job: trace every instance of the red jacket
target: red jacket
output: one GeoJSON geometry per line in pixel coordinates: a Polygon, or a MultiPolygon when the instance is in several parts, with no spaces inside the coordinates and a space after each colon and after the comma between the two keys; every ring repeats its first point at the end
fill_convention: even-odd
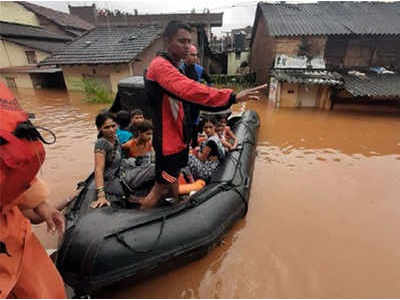
{"type": "Polygon", "coordinates": [[[187,148],[191,138],[191,134],[190,105],[196,104],[217,110],[221,110],[229,108],[237,100],[231,89],[218,89],[206,86],[190,79],[181,73],[175,65],[165,56],[157,56],[151,63],[145,76],[145,86],[148,98],[151,103],[153,111],[153,123],[154,127],[153,144],[155,151],[164,155],[170,155],[175,154],[187,148]]]}

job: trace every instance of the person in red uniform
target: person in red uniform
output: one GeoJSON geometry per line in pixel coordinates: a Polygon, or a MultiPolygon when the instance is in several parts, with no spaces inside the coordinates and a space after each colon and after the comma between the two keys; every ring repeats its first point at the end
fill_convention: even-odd
{"type": "Polygon", "coordinates": [[[192,137],[190,114],[191,105],[195,104],[206,107],[208,111],[213,109],[217,111],[229,108],[232,104],[252,100],[258,100],[257,94],[259,90],[265,89],[266,85],[242,91],[235,95],[231,89],[218,89],[207,86],[190,79],[181,73],[179,69],[181,62],[188,54],[192,44],[191,37],[191,29],[188,25],[175,21],[170,21],[163,32],[167,53],[156,57],[150,64],[145,75],[145,87],[148,98],[153,109],[153,124],[154,128],[153,145],[156,155],[156,182],[152,190],[145,198],[141,200],[142,208],[150,208],[157,204],[160,198],[167,196],[178,197],[178,184],[177,180],[180,170],[187,165],[189,148],[188,144],[192,137]]]}
{"type": "Polygon", "coordinates": [[[31,231],[31,222],[24,216],[24,212],[31,211],[27,216],[32,216],[37,222],[46,221],[49,229],[63,233],[64,229],[64,219],[60,212],[46,201],[47,191],[43,183],[36,176],[45,158],[45,151],[41,141],[42,137],[28,119],[28,115],[20,107],[14,96],[8,88],[0,82],[0,298],[65,298],[66,296],[62,278],[35,235],[31,231]]]}

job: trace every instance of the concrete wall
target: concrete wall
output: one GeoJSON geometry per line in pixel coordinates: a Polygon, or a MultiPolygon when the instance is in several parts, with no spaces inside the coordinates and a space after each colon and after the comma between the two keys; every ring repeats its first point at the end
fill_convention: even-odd
{"type": "Polygon", "coordinates": [[[33,86],[31,78],[29,74],[25,73],[15,73],[9,72],[11,73],[0,73],[0,80],[5,83],[7,84],[7,80],[6,79],[7,77],[12,78],[15,80],[16,86],[18,88],[29,88],[33,89],[33,86]]]}
{"type": "Polygon", "coordinates": [[[317,101],[317,106],[318,106],[322,109],[329,110],[331,107],[331,98],[332,88],[328,86],[324,86],[321,90],[321,94],[318,103],[317,101]]]}
{"type": "Polygon", "coordinates": [[[114,93],[116,93],[119,80],[128,77],[132,75],[129,64],[114,64],[112,65],[96,65],[90,66],[86,65],[70,66],[61,66],[63,71],[65,83],[68,90],[75,91],[83,91],[83,85],[82,81],[85,76],[97,79],[108,89],[114,93]]]}
{"type": "Polygon", "coordinates": [[[15,2],[0,1],[0,21],[30,25],[36,26],[40,25],[39,21],[35,14],[25,8],[21,5],[15,2]]]}
{"type": "Polygon", "coordinates": [[[372,61],[372,65],[377,66],[386,66],[392,69],[400,70],[400,38],[384,38],[374,43],[376,47],[374,53],[372,61]]]}
{"type": "Polygon", "coordinates": [[[324,56],[325,47],[327,39],[324,37],[314,36],[312,37],[295,37],[289,38],[285,37],[281,38],[276,38],[275,40],[276,46],[275,51],[275,55],[280,54],[285,54],[289,56],[298,56],[299,48],[304,41],[309,45],[310,49],[310,54],[315,57],[316,56],[324,56]]]}
{"type": "Polygon", "coordinates": [[[279,82],[279,92],[277,95],[277,100],[275,105],[278,107],[311,107],[330,108],[330,101],[331,89],[329,86],[319,85],[308,85],[291,83],[283,82],[279,82]]]}
{"type": "Polygon", "coordinates": [[[341,38],[330,38],[326,44],[325,57],[328,66],[334,68],[340,67],[351,68],[364,68],[374,66],[385,66],[392,69],[400,70],[400,39],[393,37],[377,37],[373,38],[359,38],[355,39],[341,38]]]}
{"type": "Polygon", "coordinates": [[[248,61],[249,53],[248,51],[241,51],[240,54],[239,59],[237,59],[236,52],[229,52],[227,55],[228,62],[227,73],[229,75],[233,75],[237,74],[237,71],[240,66],[241,63],[245,61],[248,61]]]}
{"type": "Polygon", "coordinates": [[[50,55],[50,54],[42,51],[27,47],[3,40],[0,40],[0,68],[17,66],[21,66],[28,65],[27,55],[26,57],[25,51],[35,51],[38,62],[44,59],[50,55]]]}
{"type": "Polygon", "coordinates": [[[279,107],[297,107],[299,88],[298,84],[294,84],[285,82],[281,82],[280,87],[280,92],[279,107]]]}
{"type": "Polygon", "coordinates": [[[349,40],[347,46],[346,52],[344,60],[344,66],[347,67],[357,66],[360,67],[368,67],[372,61],[372,58],[374,53],[374,49],[372,48],[369,40],[349,40]]]}
{"type": "Polygon", "coordinates": [[[142,76],[144,73],[145,68],[147,68],[150,63],[156,56],[158,51],[162,50],[163,48],[163,42],[162,38],[158,38],[160,39],[155,40],[149,47],[142,52],[132,64],[132,74],[135,76],[142,76]]]}
{"type": "MultiPolygon", "coordinates": [[[[258,84],[265,83],[269,77],[268,73],[272,65],[274,60],[275,46],[275,42],[269,34],[264,18],[261,14],[257,19],[258,19],[258,23],[256,25],[256,31],[253,42],[251,47],[250,62],[250,70],[256,73],[256,81],[258,84]]],[[[256,13],[259,14],[259,12],[256,13]]]]}

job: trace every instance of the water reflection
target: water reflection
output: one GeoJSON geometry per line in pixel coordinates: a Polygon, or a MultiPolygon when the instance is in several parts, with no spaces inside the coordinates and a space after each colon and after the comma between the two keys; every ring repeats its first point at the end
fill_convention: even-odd
{"type": "MultiPolygon", "coordinates": [[[[108,297],[167,298],[339,298],[385,298],[400,297],[400,258],[398,232],[400,221],[400,208],[398,204],[400,136],[398,132],[400,111],[396,108],[347,106],[338,106],[331,112],[314,109],[274,109],[268,101],[234,107],[239,111],[248,108],[254,109],[259,113],[262,126],[259,132],[258,147],[248,214],[244,220],[239,221],[225,237],[224,242],[202,259],[159,276],[134,284],[126,283],[107,289],[100,296],[108,297]]],[[[46,148],[48,155],[42,174],[51,186],[54,201],[67,195],[77,181],[85,178],[93,168],[92,146],[96,136],[94,116],[103,106],[81,103],[82,95],[51,91],[19,91],[18,96],[24,108],[37,114],[36,122],[55,131],[58,137],[57,143],[46,148]]],[[[50,247],[56,243],[39,230],[41,239],[50,247]]]]}

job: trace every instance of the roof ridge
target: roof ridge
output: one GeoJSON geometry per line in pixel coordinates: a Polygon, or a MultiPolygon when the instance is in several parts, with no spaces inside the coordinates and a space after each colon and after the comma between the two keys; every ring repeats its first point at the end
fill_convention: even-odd
{"type": "Polygon", "coordinates": [[[28,25],[10,22],[0,21],[1,26],[0,29],[0,35],[6,37],[10,37],[12,36],[22,38],[29,38],[41,40],[57,40],[68,41],[73,39],[68,36],[55,33],[48,30],[42,27],[28,25]]]}
{"type": "Polygon", "coordinates": [[[36,29],[47,30],[43,28],[44,27],[28,24],[27,24],[12,22],[4,21],[0,20],[0,23],[4,23],[8,24],[21,26],[26,27],[31,27],[36,29]]]}
{"type": "Polygon", "coordinates": [[[158,38],[159,38],[163,27],[150,25],[145,27],[127,26],[110,28],[108,33],[105,29],[108,27],[97,27],[71,42],[64,47],[58,49],[50,56],[40,63],[41,65],[54,64],[98,64],[121,63],[129,63],[140,53],[158,38]],[[136,38],[129,40],[129,35],[134,35],[136,38]]]}
{"type": "Polygon", "coordinates": [[[15,2],[21,5],[27,9],[34,12],[36,14],[40,15],[45,18],[48,19],[57,24],[64,27],[72,27],[78,29],[83,29],[88,30],[88,27],[94,27],[94,25],[81,18],[78,16],[50,8],[25,1],[17,1],[15,2]],[[82,26],[80,26],[71,20],[70,24],[64,24],[61,22],[56,18],[52,17],[37,10],[43,10],[53,14],[60,14],[67,18],[82,22],[82,26]]]}

